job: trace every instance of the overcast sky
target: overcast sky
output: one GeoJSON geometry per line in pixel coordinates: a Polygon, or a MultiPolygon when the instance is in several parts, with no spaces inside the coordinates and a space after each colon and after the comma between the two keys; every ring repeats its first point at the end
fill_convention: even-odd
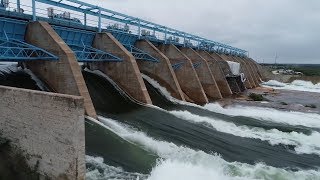
{"type": "Polygon", "coordinates": [[[320,0],[215,0],[105,0],[99,1],[85,0],[88,2],[94,3],[106,8],[121,12],[130,15],[198,35],[243,49],[248,50],[251,56],[260,62],[274,62],[274,58],[276,53],[278,54],[280,63],[320,63],[320,0]]]}

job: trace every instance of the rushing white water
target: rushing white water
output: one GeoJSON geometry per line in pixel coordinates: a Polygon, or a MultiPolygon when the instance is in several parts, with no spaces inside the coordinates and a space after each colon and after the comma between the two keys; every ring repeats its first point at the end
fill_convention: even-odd
{"type": "Polygon", "coordinates": [[[270,81],[262,83],[263,86],[267,87],[271,87],[275,89],[283,89],[299,91],[316,92],[320,93],[320,83],[316,84],[314,84],[311,82],[310,81],[296,80],[291,83],[285,83],[279,82],[275,80],[270,80],[270,81]]]}
{"type": "Polygon", "coordinates": [[[191,113],[187,111],[171,111],[170,113],[180,118],[191,122],[200,123],[204,123],[215,129],[220,132],[226,133],[241,137],[248,138],[258,139],[269,142],[272,145],[276,145],[280,144],[287,145],[292,145],[296,146],[295,151],[300,154],[315,154],[320,155],[320,141],[317,140],[320,138],[320,133],[314,132],[310,135],[306,135],[302,133],[292,132],[288,133],[286,132],[282,132],[276,129],[266,130],[262,128],[250,127],[244,125],[238,126],[231,122],[227,122],[219,119],[215,119],[208,117],[204,117],[197,115],[191,113]]]}
{"type": "Polygon", "coordinates": [[[232,163],[227,162],[218,155],[214,154],[208,154],[201,151],[196,151],[186,147],[178,146],[172,143],[164,141],[159,141],[147,136],[145,133],[137,131],[116,121],[107,118],[99,117],[100,121],[108,128],[123,138],[127,140],[140,145],[144,147],[144,148],[157,154],[163,159],[159,161],[156,167],[154,167],[148,179],[151,180],[175,180],[181,178],[187,180],[210,179],[286,179],[290,180],[293,179],[319,179],[320,175],[320,171],[310,170],[301,170],[295,172],[279,168],[276,168],[259,163],[255,165],[251,165],[236,162],[232,163]]]}
{"type": "Polygon", "coordinates": [[[178,100],[172,97],[168,91],[157,82],[148,76],[144,75],[143,77],[154,87],[158,89],[167,99],[175,103],[179,103],[179,104],[191,106],[208,110],[214,112],[232,116],[239,116],[250,117],[261,120],[273,122],[286,124],[293,125],[298,125],[315,128],[320,128],[320,115],[318,114],[312,113],[292,112],[276,110],[276,109],[257,107],[236,105],[236,106],[223,107],[217,103],[211,103],[204,106],[200,106],[195,104],[178,100]]]}
{"type": "Polygon", "coordinates": [[[86,174],[86,179],[89,180],[96,180],[100,179],[109,180],[117,180],[121,179],[130,180],[140,180],[148,178],[146,177],[148,176],[137,173],[130,173],[123,170],[122,168],[110,166],[105,164],[103,158],[98,157],[86,156],[86,164],[92,167],[93,168],[88,168],[86,174]]]}
{"type": "Polygon", "coordinates": [[[250,117],[261,120],[280,123],[291,125],[297,125],[314,128],[320,128],[320,115],[318,114],[313,113],[291,112],[277,110],[275,109],[258,107],[246,106],[242,106],[238,105],[234,106],[223,107],[217,103],[212,103],[205,105],[203,108],[213,112],[220,113],[232,116],[239,116],[250,117]]]}

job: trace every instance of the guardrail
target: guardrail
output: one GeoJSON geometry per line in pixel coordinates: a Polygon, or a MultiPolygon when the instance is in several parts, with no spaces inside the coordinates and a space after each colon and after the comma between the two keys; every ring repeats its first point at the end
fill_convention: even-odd
{"type": "MultiPolygon", "coordinates": [[[[139,39],[144,38],[151,40],[151,41],[156,40],[167,44],[168,43],[178,44],[184,46],[214,51],[221,53],[226,53],[238,55],[246,55],[247,51],[221,43],[198,36],[184,32],[171,28],[134,17],[130,16],[104,8],[87,3],[76,0],[24,0],[24,2],[31,1],[31,5],[20,4],[20,0],[15,1],[17,2],[10,2],[11,6],[6,7],[10,10],[23,13],[31,14],[34,22],[39,17],[43,17],[57,19],[64,21],[70,21],[87,26],[96,27],[99,32],[106,30],[115,30],[125,32],[125,33],[137,35],[139,39]]],[[[9,0],[0,0],[3,2],[9,0]]]]}

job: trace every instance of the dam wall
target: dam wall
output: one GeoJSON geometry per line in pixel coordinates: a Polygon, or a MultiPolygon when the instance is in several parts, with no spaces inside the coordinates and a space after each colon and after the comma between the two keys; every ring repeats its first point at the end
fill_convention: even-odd
{"type": "Polygon", "coordinates": [[[96,118],[97,116],[89,93],[82,75],[81,70],[74,53],[68,46],[54,30],[47,22],[32,22],[28,24],[27,29],[25,36],[26,42],[46,50],[51,53],[57,55],[59,59],[58,61],[47,61],[43,60],[31,61],[25,62],[26,66],[38,77],[47,84],[48,84],[53,91],[59,93],[80,96],[84,97],[84,105],[86,114],[91,117],[96,118]]]}
{"type": "Polygon", "coordinates": [[[239,57],[231,56],[229,55],[230,58],[235,60],[239,62],[245,67],[245,71],[248,75],[250,82],[252,86],[252,88],[258,87],[259,85],[259,84],[255,78],[255,77],[252,70],[247,61],[239,57]]]}
{"type": "MultiPolygon", "coordinates": [[[[86,170],[85,165],[85,142],[84,119],[84,101],[82,97],[78,96],[65,95],[8,87],[0,86],[0,136],[5,139],[9,140],[10,145],[21,151],[31,169],[37,171],[41,176],[52,179],[84,179],[86,170]]],[[[39,176],[39,179],[46,179],[39,176]]]]}
{"type": "Polygon", "coordinates": [[[157,81],[169,91],[171,95],[177,99],[185,101],[185,99],[179,83],[169,60],[165,55],[150,42],[147,40],[140,40],[135,43],[136,47],[140,49],[159,60],[159,62],[155,62],[140,60],[142,61],[137,61],[137,63],[141,72],[156,80],[157,81]]]}
{"type": "Polygon", "coordinates": [[[146,87],[143,80],[142,76],[137,63],[133,55],[110,33],[97,33],[93,42],[93,47],[103,51],[109,52],[123,59],[123,61],[117,62],[92,62],[88,64],[91,70],[100,70],[111,78],[125,91],[132,97],[140,102],[148,104],[152,104],[152,102],[146,87]]]}
{"type": "Polygon", "coordinates": [[[227,61],[231,61],[236,62],[240,64],[240,73],[243,73],[245,75],[246,81],[245,80],[244,84],[247,89],[251,89],[253,88],[253,84],[252,86],[250,80],[251,79],[249,75],[250,75],[246,70],[244,65],[242,65],[244,64],[238,61],[233,59],[229,59],[228,56],[224,55],[225,54],[220,54],[220,56],[223,60],[227,61]]]}
{"type": "Polygon", "coordinates": [[[199,55],[196,51],[191,48],[182,47],[181,49],[180,47],[181,52],[185,54],[192,62],[203,88],[208,98],[208,99],[213,101],[218,99],[222,99],[222,96],[219,89],[214,76],[212,73],[206,60],[199,55]]]}
{"type": "Polygon", "coordinates": [[[200,50],[198,52],[200,56],[207,60],[209,67],[214,76],[221,93],[223,97],[228,97],[233,94],[228,83],[225,75],[221,68],[219,63],[208,53],[205,51],[200,50]]]}
{"type": "Polygon", "coordinates": [[[176,75],[182,90],[184,93],[185,99],[188,101],[194,102],[198,104],[204,104],[208,103],[208,99],[201,84],[198,76],[196,72],[190,59],[181,52],[175,45],[169,44],[163,44],[158,47],[160,51],[164,53],[169,59],[172,65],[176,65],[176,63],[179,67],[175,69],[175,73],[176,75]]]}

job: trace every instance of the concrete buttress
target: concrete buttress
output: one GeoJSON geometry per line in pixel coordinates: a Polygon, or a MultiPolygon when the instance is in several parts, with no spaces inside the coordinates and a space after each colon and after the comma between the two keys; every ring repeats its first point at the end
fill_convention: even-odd
{"type": "Polygon", "coordinates": [[[112,79],[127,93],[132,97],[140,102],[148,104],[152,104],[152,102],[144,82],[136,61],[134,57],[111,33],[97,33],[94,39],[93,43],[93,47],[103,51],[105,51],[123,59],[123,61],[119,62],[96,62],[88,64],[91,70],[99,70],[106,74],[112,79]]]}
{"type": "Polygon", "coordinates": [[[46,22],[36,21],[38,22],[32,22],[28,24],[27,29],[25,36],[26,42],[46,50],[54,55],[58,56],[59,60],[57,61],[34,61],[26,62],[26,66],[43,81],[49,85],[55,92],[64,94],[80,96],[84,97],[84,106],[86,114],[91,117],[96,118],[97,116],[92,101],[81,72],[81,69],[74,54],[74,53],[60,37],[50,25],[46,22]]]}
{"type": "Polygon", "coordinates": [[[223,60],[227,61],[231,61],[236,62],[240,64],[240,72],[244,74],[245,74],[246,79],[247,79],[244,83],[246,88],[249,89],[253,88],[254,87],[251,82],[251,77],[249,73],[247,71],[244,64],[241,62],[237,60],[230,58],[226,55],[222,54],[220,54],[220,56],[223,60]]]}
{"type": "Polygon", "coordinates": [[[214,76],[212,73],[206,60],[203,58],[194,50],[191,48],[183,47],[179,49],[181,50],[181,52],[185,54],[192,62],[192,63],[197,65],[199,67],[195,67],[196,72],[198,76],[204,90],[209,100],[213,100],[222,99],[222,96],[219,89],[214,76]]]}
{"type": "Polygon", "coordinates": [[[185,100],[185,99],[179,83],[169,60],[165,55],[150,42],[147,40],[140,40],[135,43],[136,47],[142,50],[160,61],[161,62],[155,62],[140,60],[142,61],[137,61],[137,63],[141,72],[156,80],[157,81],[169,91],[172,96],[180,100],[186,101],[185,100]]]}
{"type": "Polygon", "coordinates": [[[207,60],[209,67],[211,71],[214,76],[219,88],[221,93],[223,97],[228,97],[233,94],[228,83],[225,75],[223,71],[220,66],[219,62],[214,59],[208,52],[204,51],[199,51],[197,52],[201,55],[200,56],[207,60]]]}
{"type": "Polygon", "coordinates": [[[185,97],[186,101],[192,101],[198,104],[204,104],[208,103],[208,99],[201,84],[197,74],[190,59],[186,56],[175,46],[171,44],[163,44],[158,47],[160,51],[162,51],[169,59],[172,65],[179,64],[182,66],[180,67],[175,70],[175,73],[185,97]]]}
{"type": "Polygon", "coordinates": [[[258,80],[257,80],[255,75],[250,65],[247,60],[245,60],[242,58],[234,56],[230,56],[230,58],[237,60],[245,65],[247,71],[250,75],[251,78],[249,79],[252,81],[250,81],[253,86],[254,87],[258,87],[259,85],[259,84],[258,80]]]}

